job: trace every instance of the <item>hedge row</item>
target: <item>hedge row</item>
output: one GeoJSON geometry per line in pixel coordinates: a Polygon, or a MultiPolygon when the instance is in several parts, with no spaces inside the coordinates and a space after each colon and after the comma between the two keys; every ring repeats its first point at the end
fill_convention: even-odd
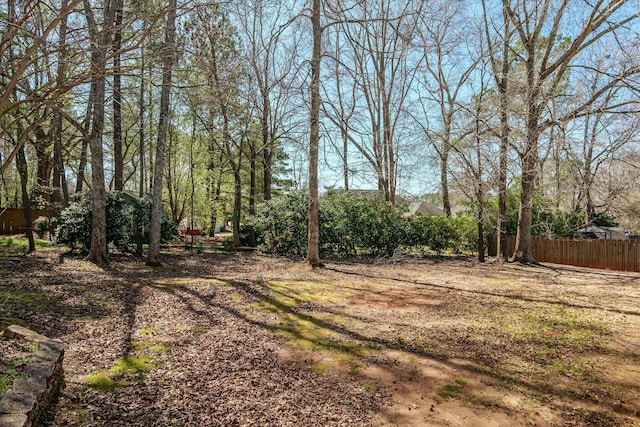
{"type": "MultiPolygon", "coordinates": [[[[449,217],[439,217],[415,216],[408,218],[403,216],[403,211],[392,206],[380,197],[366,197],[347,192],[327,192],[319,201],[320,250],[321,257],[338,258],[371,257],[390,256],[399,248],[416,249],[428,248],[436,252],[470,250],[475,246],[474,238],[477,229],[472,219],[467,216],[449,217]]],[[[308,196],[306,192],[298,191],[275,198],[260,205],[256,216],[248,223],[255,228],[260,249],[265,252],[282,255],[305,256],[307,248],[308,226],[308,196]]]]}

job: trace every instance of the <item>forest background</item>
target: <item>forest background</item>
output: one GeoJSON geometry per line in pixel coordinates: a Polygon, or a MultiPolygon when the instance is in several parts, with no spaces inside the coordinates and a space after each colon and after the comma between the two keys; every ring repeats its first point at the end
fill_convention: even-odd
{"type": "Polygon", "coordinates": [[[317,265],[318,188],[375,189],[392,205],[402,197],[417,197],[440,205],[448,217],[461,204],[471,205],[478,224],[486,224],[505,242],[509,196],[519,199],[515,260],[530,261],[534,209],[581,214],[586,226],[604,218],[640,232],[639,58],[639,1],[455,1],[288,1],[171,2],[106,0],[1,0],[0,5],[0,165],[0,207],[46,208],[56,217],[77,192],[92,189],[92,236],[89,257],[99,263],[106,262],[105,191],[116,190],[154,199],[148,262],[155,264],[160,241],[160,220],[164,201],[173,220],[184,227],[214,229],[217,221],[231,219],[234,230],[255,213],[258,203],[296,188],[309,188],[309,262],[317,265]]]}

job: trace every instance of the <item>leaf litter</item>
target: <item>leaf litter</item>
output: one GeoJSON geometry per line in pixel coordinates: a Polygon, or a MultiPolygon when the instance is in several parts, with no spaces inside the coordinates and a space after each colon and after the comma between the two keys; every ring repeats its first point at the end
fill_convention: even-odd
{"type": "Polygon", "coordinates": [[[446,260],[407,260],[400,263],[328,263],[325,269],[311,271],[295,261],[252,254],[235,255],[166,253],[163,268],[148,269],[140,259],[116,254],[109,269],[99,271],[80,258],[55,252],[37,253],[2,268],[3,287],[18,295],[0,313],[3,323],[19,323],[67,343],[64,366],[66,383],[47,425],[118,426],[261,426],[490,425],[633,425],[638,422],[640,372],[635,368],[639,351],[631,344],[640,340],[639,275],[570,268],[480,265],[466,258],[446,260]],[[103,373],[118,387],[91,388],[86,379],[103,373]],[[121,362],[148,361],[148,369],[114,369],[121,362]]]}

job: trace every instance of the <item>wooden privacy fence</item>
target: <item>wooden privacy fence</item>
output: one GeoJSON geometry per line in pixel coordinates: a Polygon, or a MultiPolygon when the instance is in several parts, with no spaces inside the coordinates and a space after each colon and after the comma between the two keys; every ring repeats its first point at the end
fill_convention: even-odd
{"type": "MultiPolygon", "coordinates": [[[[0,235],[8,235],[24,233],[26,228],[25,226],[24,211],[23,209],[7,208],[0,208],[0,235]]],[[[32,209],[32,220],[34,220],[41,216],[48,217],[47,212],[44,210],[32,209]]]]}
{"type": "MultiPolygon", "coordinates": [[[[532,254],[536,261],[603,269],[636,272],[640,272],[640,240],[617,240],[603,239],[583,240],[553,239],[533,238],[532,245],[532,254]]],[[[507,242],[507,253],[511,255],[515,252],[515,237],[509,236],[507,242]]],[[[489,255],[496,256],[495,237],[489,244],[489,255]]]]}

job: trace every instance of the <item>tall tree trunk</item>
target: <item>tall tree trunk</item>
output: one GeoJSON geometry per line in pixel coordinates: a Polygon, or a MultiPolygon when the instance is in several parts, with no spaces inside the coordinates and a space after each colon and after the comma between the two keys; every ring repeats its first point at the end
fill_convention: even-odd
{"type": "MultiPolygon", "coordinates": [[[[249,203],[249,216],[255,216],[256,212],[256,180],[257,154],[256,145],[252,138],[250,142],[250,151],[249,155],[250,159],[250,180],[249,203]]],[[[253,247],[257,246],[255,228],[251,225],[248,230],[249,234],[248,241],[249,246],[253,247]]]]}
{"type": "MultiPolygon", "coordinates": [[[[68,205],[69,201],[69,196],[66,181],[64,165],[62,153],[62,137],[63,123],[61,111],[63,107],[62,103],[58,101],[54,113],[52,128],[52,132],[54,145],[54,174],[53,178],[54,196],[54,216],[58,217],[62,207],[68,205]],[[59,204],[62,200],[62,206],[59,204]]],[[[58,62],[56,74],[56,85],[60,90],[64,85],[67,61],[66,41],[67,27],[67,20],[68,16],[64,15],[60,20],[58,50],[58,62]]],[[[67,5],[67,0],[62,0],[61,9],[66,9],[67,5]]]]}
{"type": "MultiPolygon", "coordinates": [[[[140,177],[139,175],[139,189],[138,196],[142,199],[145,195],[145,108],[145,49],[143,44],[140,49],[140,83],[138,100],[139,106],[138,116],[139,132],[139,151],[138,156],[140,177]]],[[[139,223],[136,226],[136,238],[137,236],[136,253],[138,256],[142,256],[143,252],[144,219],[141,218],[139,223]]],[[[146,12],[146,1],[143,2],[143,11],[146,12]]],[[[144,28],[146,28],[146,19],[144,19],[144,28]]]]}
{"type": "Polygon", "coordinates": [[[319,137],[320,82],[321,41],[322,33],[322,29],[320,19],[320,0],[312,0],[311,23],[312,23],[313,45],[311,63],[311,76],[310,97],[311,101],[310,118],[309,174],[308,172],[309,186],[308,229],[308,248],[306,261],[313,268],[321,266],[319,251],[319,206],[318,183],[319,137]]]}
{"type": "Polygon", "coordinates": [[[153,191],[153,199],[152,216],[150,228],[150,240],[148,257],[146,264],[152,266],[156,266],[160,264],[159,257],[161,238],[161,227],[163,206],[162,202],[163,182],[165,162],[165,151],[169,114],[170,93],[175,51],[175,25],[177,9],[177,0],[171,0],[168,13],[164,51],[164,59],[159,121],[154,172],[153,191]]]}
{"type": "Polygon", "coordinates": [[[538,141],[539,137],[538,120],[540,116],[537,103],[538,96],[537,94],[538,88],[532,84],[530,87],[532,91],[528,109],[525,149],[522,160],[522,166],[521,197],[519,211],[519,219],[516,240],[516,247],[515,252],[511,260],[526,263],[535,263],[532,253],[532,230],[533,208],[534,188],[538,162],[538,141]]]}
{"type": "Polygon", "coordinates": [[[273,143],[269,129],[270,103],[268,91],[263,93],[262,126],[262,135],[263,145],[262,149],[263,153],[263,198],[265,201],[271,199],[272,176],[273,150],[273,143]]]}
{"type": "Polygon", "coordinates": [[[92,224],[91,243],[87,259],[99,265],[108,264],[108,259],[106,235],[106,193],[104,175],[103,137],[105,110],[104,106],[105,96],[105,75],[106,67],[105,62],[107,50],[111,44],[111,35],[115,14],[115,10],[110,0],[105,1],[103,29],[100,33],[94,18],[89,0],[84,0],[84,7],[92,42],[91,45],[92,83],[94,90],[93,115],[89,145],[91,149],[92,185],[92,224]]]}
{"type": "Polygon", "coordinates": [[[25,222],[25,234],[28,240],[28,252],[35,252],[35,245],[32,227],[32,212],[31,203],[28,191],[28,171],[24,148],[23,144],[16,154],[16,164],[20,177],[21,188],[25,222]]]}
{"type": "MultiPolygon", "coordinates": [[[[80,155],[77,175],[75,192],[79,193],[83,191],[87,161],[89,142],[90,137],[83,137],[80,155]]],[[[89,135],[91,127],[91,118],[93,114],[93,106],[95,102],[95,85],[91,83],[84,123],[84,135],[89,135]]]]}
{"type": "Polygon", "coordinates": [[[503,2],[502,12],[503,24],[503,29],[501,53],[501,61],[492,60],[499,55],[494,55],[489,28],[489,21],[486,10],[486,1],[482,0],[485,36],[486,36],[489,55],[492,59],[491,63],[493,76],[498,88],[499,98],[500,128],[499,162],[498,191],[497,245],[497,255],[496,260],[500,263],[508,260],[507,247],[507,214],[506,210],[507,188],[507,169],[509,138],[509,125],[508,116],[509,110],[508,99],[508,80],[510,69],[511,30],[508,5],[503,2]]]}
{"type": "Polygon", "coordinates": [[[121,56],[119,52],[121,48],[122,40],[123,0],[115,0],[115,29],[113,43],[114,58],[113,59],[113,139],[114,161],[114,188],[118,191],[123,191],[123,166],[122,143],[122,96],[121,73],[121,56]]]}
{"type": "Polygon", "coordinates": [[[451,205],[449,192],[448,179],[448,166],[449,150],[447,147],[443,147],[443,152],[441,156],[440,169],[440,174],[442,195],[443,205],[443,209],[445,216],[450,217],[451,215],[451,205]]]}
{"type": "Polygon", "coordinates": [[[215,233],[215,228],[217,224],[217,211],[218,207],[217,205],[220,199],[221,188],[222,165],[224,157],[222,150],[216,148],[212,140],[210,140],[209,145],[210,155],[208,167],[209,175],[208,196],[209,194],[210,199],[214,204],[211,211],[210,222],[209,237],[214,237],[215,233]],[[213,156],[218,151],[218,171],[215,170],[215,162],[213,156]]]}
{"type": "Polygon", "coordinates": [[[242,180],[240,172],[240,157],[238,160],[238,167],[234,169],[234,196],[233,225],[233,235],[234,247],[241,247],[240,234],[239,235],[240,228],[241,209],[242,203],[242,180]]]}

